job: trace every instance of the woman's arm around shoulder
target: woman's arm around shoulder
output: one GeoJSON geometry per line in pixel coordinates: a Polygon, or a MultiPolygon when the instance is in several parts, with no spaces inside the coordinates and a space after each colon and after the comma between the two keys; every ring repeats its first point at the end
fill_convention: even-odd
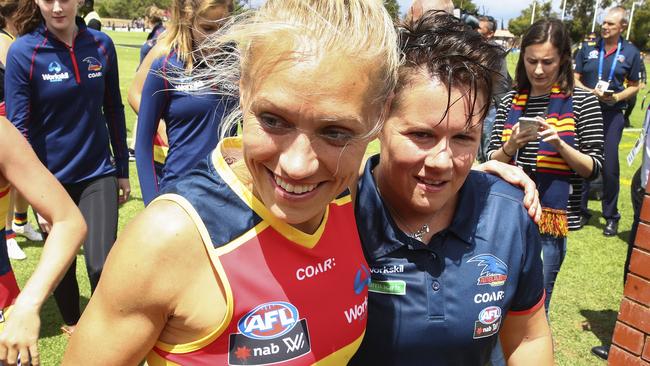
{"type": "Polygon", "coordinates": [[[0,363],[15,364],[18,351],[22,356],[21,363],[27,365],[30,357],[32,365],[39,365],[37,343],[40,325],[39,313],[44,302],[63,276],[77,252],[86,234],[86,225],[80,212],[58,181],[41,163],[27,142],[9,121],[0,116],[0,146],[6,147],[0,150],[0,179],[4,178],[20,192],[38,212],[52,224],[52,229],[45,243],[38,265],[16,300],[12,311],[6,322],[4,331],[0,336],[0,363]]]}
{"type": "Polygon", "coordinates": [[[118,238],[108,257],[100,282],[69,343],[63,361],[63,365],[134,365],[142,361],[155,344],[170,318],[176,315],[179,302],[187,297],[187,280],[194,277],[200,266],[196,265],[198,255],[206,255],[202,246],[191,244],[202,241],[198,231],[186,212],[178,205],[169,201],[158,201],[149,206],[128,225],[118,238]]]}

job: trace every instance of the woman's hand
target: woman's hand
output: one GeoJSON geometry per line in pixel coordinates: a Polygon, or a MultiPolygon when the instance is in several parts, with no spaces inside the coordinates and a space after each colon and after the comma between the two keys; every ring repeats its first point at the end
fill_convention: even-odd
{"type": "Polygon", "coordinates": [[[131,192],[130,183],[128,178],[118,178],[118,185],[119,189],[118,196],[118,202],[120,205],[124,203],[128,200],[129,197],[131,192]]]}
{"type": "Polygon", "coordinates": [[[559,151],[562,147],[563,141],[560,137],[557,131],[553,126],[543,121],[540,122],[539,136],[543,141],[548,143],[552,145],[555,149],[559,151]]]}
{"type": "MultiPolygon", "coordinates": [[[[513,153],[522,148],[529,142],[534,141],[538,139],[538,130],[534,129],[522,129],[519,122],[514,125],[512,129],[512,133],[510,139],[505,143],[504,143],[503,147],[507,152],[511,152],[513,153]]],[[[539,122],[544,122],[543,118],[538,116],[537,118],[539,122]]]]}
{"type": "Polygon", "coordinates": [[[516,166],[504,163],[494,160],[490,160],[473,168],[499,177],[513,185],[522,188],[525,194],[524,199],[524,205],[528,211],[529,216],[534,219],[537,224],[540,220],[542,211],[539,199],[539,195],[534,182],[522,169],[516,166]]]}
{"type": "Polygon", "coordinates": [[[16,365],[19,360],[21,365],[32,365],[36,366],[40,365],[38,349],[38,337],[40,325],[39,309],[27,306],[22,306],[17,304],[12,307],[6,322],[4,330],[0,334],[0,363],[9,366],[16,365]]]}
{"type": "Polygon", "coordinates": [[[599,101],[608,105],[613,105],[617,103],[618,102],[618,98],[617,94],[605,94],[602,90],[598,89],[593,89],[592,92],[599,100],[599,101]]]}

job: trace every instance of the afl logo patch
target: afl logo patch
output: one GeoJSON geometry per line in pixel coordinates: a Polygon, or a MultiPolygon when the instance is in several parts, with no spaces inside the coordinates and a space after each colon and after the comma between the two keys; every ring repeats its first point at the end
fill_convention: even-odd
{"type": "Polygon", "coordinates": [[[238,331],[249,338],[258,339],[270,339],[279,337],[289,332],[295,325],[299,316],[297,308],[291,304],[286,302],[270,302],[258,306],[246,314],[238,323],[238,331]]]}
{"type": "Polygon", "coordinates": [[[311,351],[311,344],[306,319],[299,319],[298,309],[291,303],[280,301],[263,303],[257,306],[244,315],[238,322],[237,327],[238,333],[229,334],[229,353],[228,364],[233,365],[264,365],[283,362],[303,356],[311,351]]]}
{"type": "Polygon", "coordinates": [[[479,320],[482,323],[487,325],[492,324],[500,319],[501,315],[501,310],[499,307],[495,306],[491,306],[482,310],[479,315],[479,320]]]}
{"type": "Polygon", "coordinates": [[[473,338],[475,339],[488,337],[497,333],[500,327],[502,316],[502,311],[500,307],[494,306],[490,306],[483,309],[478,315],[478,319],[475,323],[473,338]]]}

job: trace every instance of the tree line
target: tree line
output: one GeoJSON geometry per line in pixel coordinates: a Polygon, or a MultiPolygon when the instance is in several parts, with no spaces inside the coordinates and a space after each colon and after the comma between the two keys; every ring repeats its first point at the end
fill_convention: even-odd
{"type": "MultiPolygon", "coordinates": [[[[173,0],[95,0],[95,9],[101,17],[125,19],[134,19],[143,18],[147,8],[152,5],[162,9],[168,9],[171,7],[173,0]]],[[[384,0],[384,5],[393,18],[398,19],[400,12],[400,8],[397,0],[384,0]]],[[[233,0],[235,4],[236,13],[244,11],[250,7],[250,0],[233,0]]]]}

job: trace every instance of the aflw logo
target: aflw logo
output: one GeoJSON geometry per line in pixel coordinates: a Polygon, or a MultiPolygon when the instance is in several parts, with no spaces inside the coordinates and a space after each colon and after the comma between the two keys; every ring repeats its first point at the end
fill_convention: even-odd
{"type": "Polygon", "coordinates": [[[364,319],[367,309],[367,304],[368,298],[366,296],[361,304],[354,305],[353,307],[345,311],[344,310],[344,314],[348,323],[353,323],[351,321],[364,319]]]}
{"type": "Polygon", "coordinates": [[[305,344],[305,335],[304,333],[300,333],[292,338],[290,337],[283,338],[283,341],[287,347],[286,353],[294,352],[300,350],[305,344]]]}

